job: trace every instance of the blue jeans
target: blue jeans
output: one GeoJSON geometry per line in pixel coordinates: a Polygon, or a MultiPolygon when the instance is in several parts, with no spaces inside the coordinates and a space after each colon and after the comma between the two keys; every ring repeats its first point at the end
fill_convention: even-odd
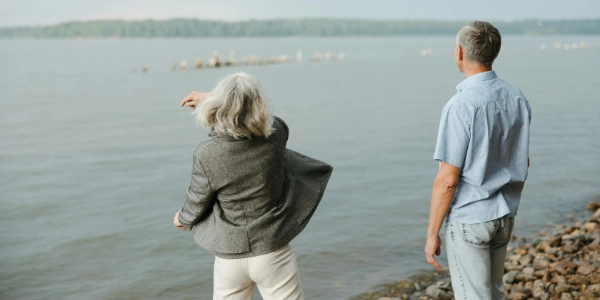
{"type": "Polygon", "coordinates": [[[456,300],[471,300],[504,299],[504,288],[502,280],[507,246],[513,230],[514,218],[506,216],[483,223],[468,224],[453,222],[446,222],[445,242],[452,284],[456,300]]]}

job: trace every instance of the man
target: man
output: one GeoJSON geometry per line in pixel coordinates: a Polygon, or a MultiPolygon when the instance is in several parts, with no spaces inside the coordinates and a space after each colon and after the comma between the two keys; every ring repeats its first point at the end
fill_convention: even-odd
{"type": "Polygon", "coordinates": [[[429,224],[425,251],[428,262],[439,269],[439,264],[433,255],[439,255],[441,242],[439,232],[445,218],[445,242],[455,299],[504,299],[504,289],[502,281],[506,251],[529,165],[528,151],[531,111],[527,99],[518,88],[498,78],[491,66],[501,49],[501,36],[497,29],[487,22],[468,22],[458,33],[455,60],[458,68],[467,78],[457,86],[457,93],[445,106],[442,113],[434,159],[440,161],[440,169],[433,183],[429,224]]]}

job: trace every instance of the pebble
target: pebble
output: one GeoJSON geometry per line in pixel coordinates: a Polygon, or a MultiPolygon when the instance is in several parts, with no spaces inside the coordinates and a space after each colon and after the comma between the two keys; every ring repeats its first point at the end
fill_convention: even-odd
{"type": "MultiPolygon", "coordinates": [[[[576,220],[572,225],[557,225],[551,232],[546,229],[542,230],[531,239],[513,236],[513,243],[518,243],[518,247],[508,246],[506,259],[504,264],[505,272],[502,279],[505,286],[505,298],[511,300],[569,300],[600,299],[600,203],[594,201],[588,205],[588,209],[594,213],[586,220],[576,220]]],[[[440,272],[432,272],[428,275],[421,275],[387,286],[380,292],[364,294],[351,299],[362,300],[446,300],[454,299],[448,270],[440,272]]]]}

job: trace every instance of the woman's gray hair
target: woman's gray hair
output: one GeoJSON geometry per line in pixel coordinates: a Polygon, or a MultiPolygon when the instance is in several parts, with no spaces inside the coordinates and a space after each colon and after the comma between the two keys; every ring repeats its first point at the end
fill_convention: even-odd
{"type": "Polygon", "coordinates": [[[457,35],[457,45],[463,46],[462,47],[467,60],[474,62],[486,67],[491,67],[493,62],[499,53],[501,46],[501,36],[498,30],[491,24],[487,22],[477,21],[473,21],[465,24],[457,35]]]}
{"type": "Polygon", "coordinates": [[[198,123],[213,133],[220,135],[228,135],[233,137],[239,139],[244,137],[250,139],[254,137],[269,137],[273,131],[273,119],[272,110],[257,79],[245,73],[237,73],[228,76],[218,83],[216,87],[212,90],[209,97],[199,103],[194,112],[198,123]]]}

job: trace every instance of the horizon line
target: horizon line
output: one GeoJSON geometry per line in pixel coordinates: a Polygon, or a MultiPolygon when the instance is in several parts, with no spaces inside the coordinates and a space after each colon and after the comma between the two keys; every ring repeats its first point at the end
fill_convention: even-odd
{"type": "MultiPolygon", "coordinates": [[[[43,25],[14,25],[0,26],[0,29],[15,29],[36,28],[58,26],[65,24],[76,23],[107,22],[122,21],[128,23],[151,21],[164,22],[175,20],[193,20],[224,23],[239,23],[256,21],[260,22],[275,21],[288,21],[311,20],[334,20],[357,21],[382,22],[441,22],[448,23],[467,22],[472,20],[462,19],[427,19],[423,18],[415,19],[406,18],[398,19],[385,19],[363,18],[314,17],[292,18],[253,19],[226,20],[222,19],[198,18],[190,17],[173,17],[169,18],[142,18],[138,19],[116,18],[94,18],[83,20],[71,20],[43,25]]],[[[491,23],[497,22],[506,23],[511,23],[527,21],[540,21],[544,22],[563,21],[587,21],[600,20],[600,18],[568,18],[556,19],[550,18],[546,19],[538,18],[521,18],[517,19],[507,18],[503,20],[485,20],[491,23]]]]}

